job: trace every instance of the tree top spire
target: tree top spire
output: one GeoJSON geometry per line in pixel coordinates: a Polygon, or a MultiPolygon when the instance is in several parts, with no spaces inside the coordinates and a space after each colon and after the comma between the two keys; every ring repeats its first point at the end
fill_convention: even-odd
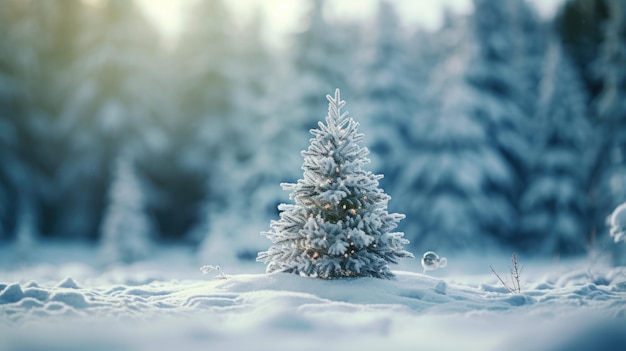
{"type": "Polygon", "coordinates": [[[335,121],[334,125],[339,126],[341,125],[343,120],[345,120],[349,113],[347,111],[342,113],[341,112],[341,108],[345,106],[346,102],[343,100],[341,100],[340,93],[340,88],[335,89],[334,97],[329,94],[326,95],[327,100],[329,101],[327,121],[328,124],[331,125],[330,119],[334,119],[335,121]]]}

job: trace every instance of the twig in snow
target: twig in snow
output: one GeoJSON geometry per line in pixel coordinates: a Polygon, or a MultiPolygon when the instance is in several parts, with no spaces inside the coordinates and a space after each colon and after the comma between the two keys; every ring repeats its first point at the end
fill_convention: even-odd
{"type": "Polygon", "coordinates": [[[512,280],[513,290],[518,293],[521,293],[521,286],[520,281],[521,273],[524,267],[520,265],[518,260],[518,256],[514,253],[513,252],[512,257],[513,268],[510,268],[511,276],[512,280]]]}
{"type": "Polygon", "coordinates": [[[213,271],[215,271],[219,274],[214,278],[219,279],[227,279],[226,275],[224,274],[219,265],[214,266],[210,265],[205,265],[200,268],[203,274],[207,274],[213,271]]]}
{"type": "Polygon", "coordinates": [[[512,258],[513,267],[509,267],[510,271],[511,279],[511,285],[509,286],[494,269],[490,264],[491,270],[505,288],[511,293],[521,293],[521,285],[520,281],[521,273],[523,269],[523,265],[519,264],[519,260],[517,254],[513,253],[512,258]]]}

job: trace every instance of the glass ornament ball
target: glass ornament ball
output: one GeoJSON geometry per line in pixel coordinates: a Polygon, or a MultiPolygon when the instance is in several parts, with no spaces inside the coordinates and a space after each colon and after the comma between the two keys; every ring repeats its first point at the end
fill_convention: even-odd
{"type": "Polygon", "coordinates": [[[432,271],[436,270],[440,268],[444,268],[447,264],[447,258],[441,257],[436,253],[432,251],[428,251],[422,255],[421,264],[424,270],[424,273],[428,271],[432,271]]]}

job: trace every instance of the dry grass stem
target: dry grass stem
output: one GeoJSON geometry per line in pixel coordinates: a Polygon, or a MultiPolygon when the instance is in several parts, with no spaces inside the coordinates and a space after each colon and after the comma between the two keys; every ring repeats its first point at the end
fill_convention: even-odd
{"type": "Polygon", "coordinates": [[[519,263],[519,259],[517,254],[513,253],[511,260],[514,267],[509,267],[510,271],[511,279],[511,284],[509,285],[494,269],[490,264],[491,270],[498,279],[503,286],[511,293],[517,293],[517,294],[521,293],[521,285],[520,281],[521,277],[521,273],[524,267],[519,263]]]}

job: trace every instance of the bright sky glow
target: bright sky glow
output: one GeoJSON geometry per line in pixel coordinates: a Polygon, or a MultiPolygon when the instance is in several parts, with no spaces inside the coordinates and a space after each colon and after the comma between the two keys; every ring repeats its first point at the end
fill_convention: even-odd
{"type": "Polygon", "coordinates": [[[156,27],[166,35],[170,36],[175,35],[180,32],[182,25],[184,9],[188,5],[188,1],[172,0],[138,0],[139,3],[146,12],[149,18],[155,22],[156,27]]]}
{"type": "MultiPolygon", "coordinates": [[[[307,9],[309,3],[304,0],[229,0],[224,2],[232,9],[234,15],[244,23],[259,8],[265,17],[269,35],[273,37],[296,31],[299,29],[304,13],[307,9]]],[[[441,20],[441,10],[445,7],[449,7],[456,12],[466,13],[471,11],[471,0],[447,0],[431,1],[395,0],[399,13],[404,24],[411,27],[417,24],[429,29],[437,28],[441,20]]],[[[149,16],[163,33],[170,37],[175,37],[185,25],[183,16],[185,7],[191,5],[195,0],[138,0],[149,16]]],[[[339,1],[328,1],[327,16],[334,20],[346,20],[351,21],[361,19],[373,14],[376,9],[378,0],[343,0],[339,1]]]]}
{"type": "MultiPolygon", "coordinates": [[[[253,14],[260,9],[265,17],[269,39],[273,42],[279,41],[281,36],[299,29],[304,13],[307,9],[308,1],[302,0],[228,0],[223,3],[231,7],[233,15],[244,23],[253,14]]],[[[441,22],[441,13],[444,8],[448,8],[457,13],[465,14],[472,12],[472,0],[394,0],[397,9],[401,20],[407,28],[421,27],[432,30],[437,29],[441,22]]],[[[184,26],[183,14],[186,6],[190,6],[196,0],[137,0],[157,26],[167,37],[174,38],[184,26]]],[[[379,0],[332,0],[327,2],[328,6],[326,15],[331,19],[350,21],[361,19],[372,15],[376,9],[379,0]]],[[[527,0],[535,6],[542,17],[549,17],[553,15],[560,4],[563,0],[527,0]]]]}

